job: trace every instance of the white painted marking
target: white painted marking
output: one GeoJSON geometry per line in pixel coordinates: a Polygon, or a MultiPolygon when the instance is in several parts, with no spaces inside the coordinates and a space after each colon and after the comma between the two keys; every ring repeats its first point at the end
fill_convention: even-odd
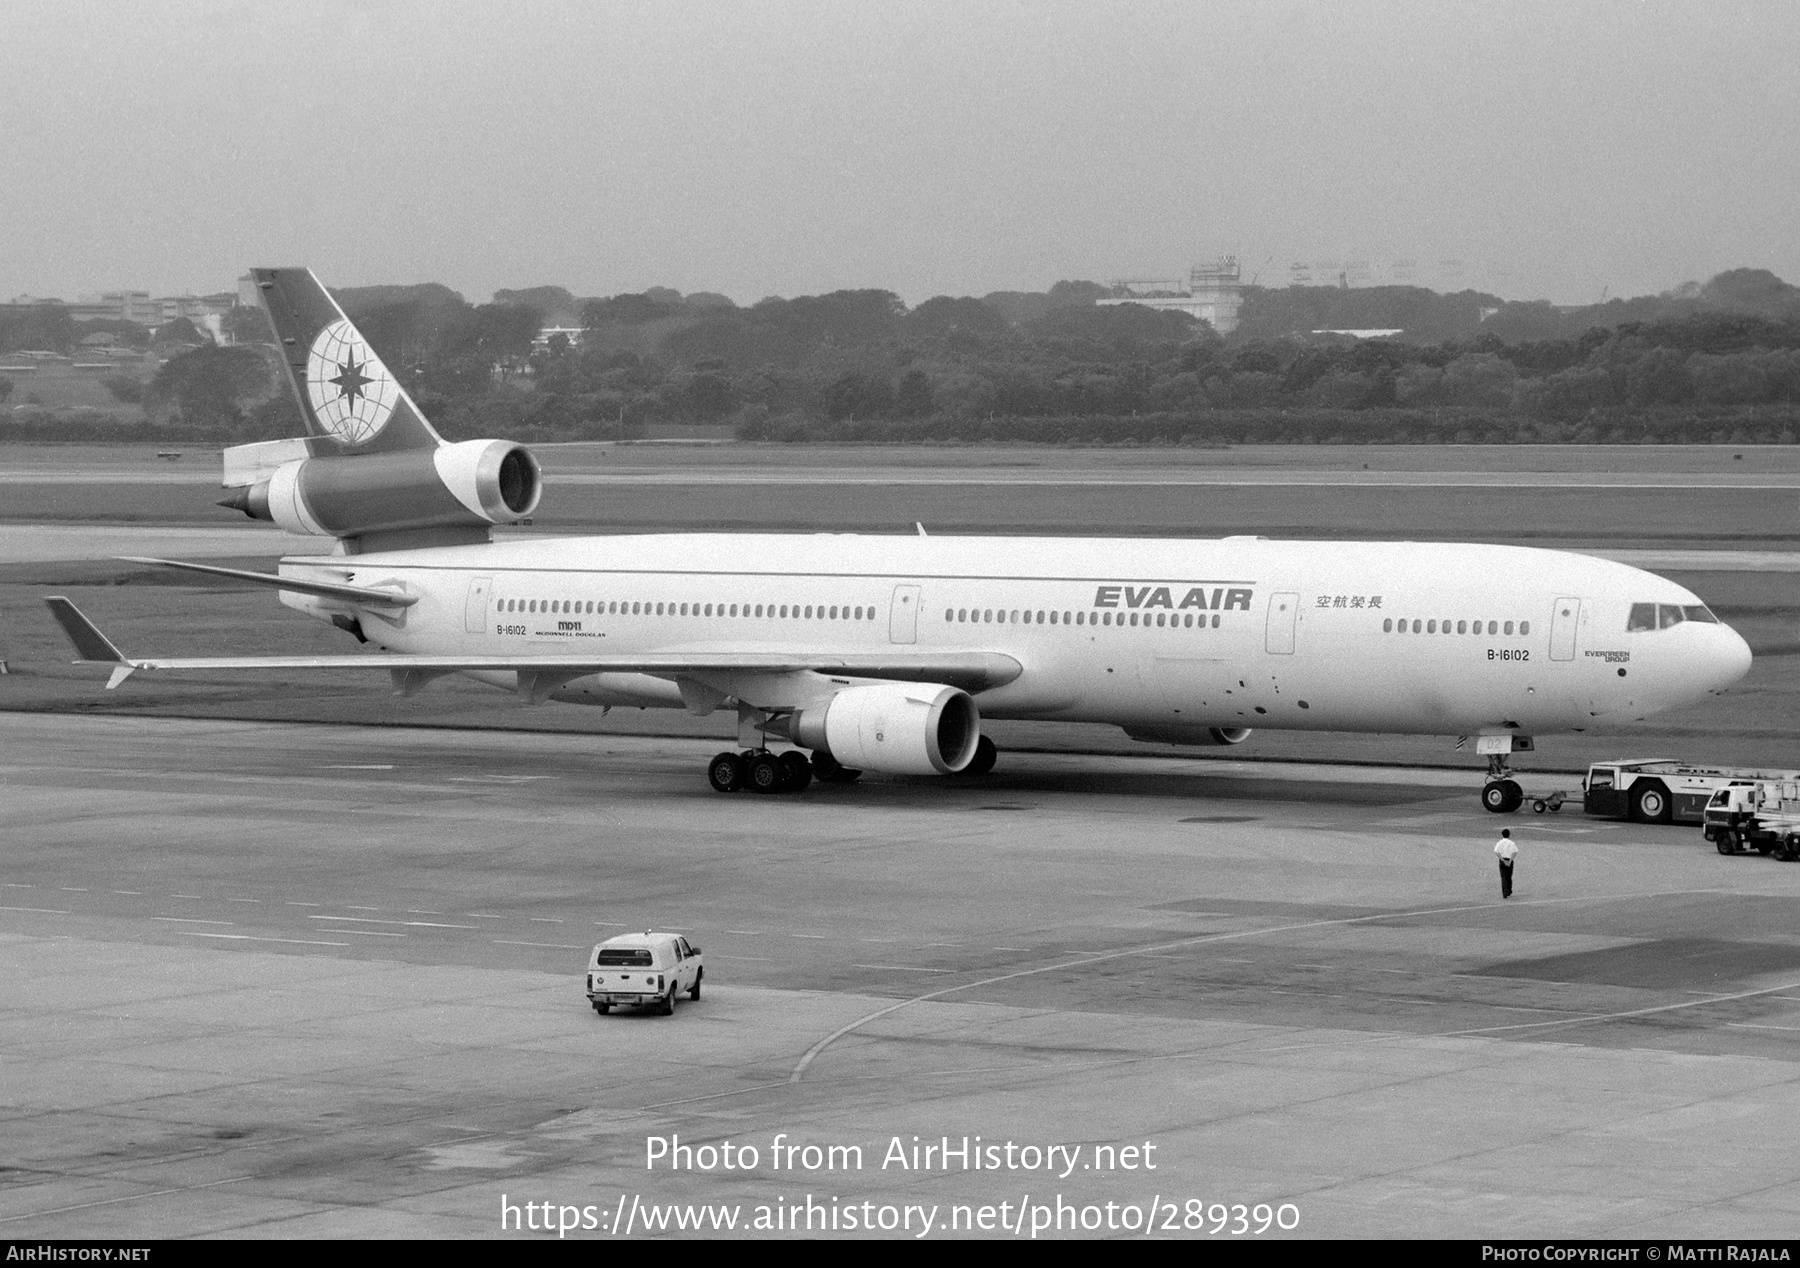
{"type": "Polygon", "coordinates": [[[191,918],[178,918],[159,916],[153,916],[151,920],[176,923],[197,923],[210,925],[231,926],[236,922],[191,918]]]}
{"type": "Polygon", "coordinates": [[[789,935],[796,938],[820,940],[825,940],[829,936],[825,935],[798,933],[794,933],[789,935]]]}
{"type": "Polygon", "coordinates": [[[142,896],[142,891],[120,891],[116,890],[111,892],[116,895],[133,896],[142,896]]]}
{"type": "Polygon", "coordinates": [[[200,899],[203,897],[199,895],[183,894],[177,893],[169,895],[172,897],[187,899],[200,899]]]}
{"type": "Polygon", "coordinates": [[[260,904],[263,900],[248,898],[234,898],[227,900],[230,902],[252,904],[260,904]]]}
{"type": "Polygon", "coordinates": [[[406,909],[406,914],[434,914],[432,915],[445,914],[440,911],[422,909],[406,909]]]}
{"type": "MultiPolygon", "coordinates": [[[[731,935],[756,936],[761,936],[762,931],[730,930],[725,930],[724,933],[731,935]]],[[[595,922],[598,924],[603,922],[595,922]]]]}
{"type": "Polygon", "coordinates": [[[35,885],[18,883],[6,883],[4,887],[13,888],[35,888],[35,885]]]}
{"type": "Polygon", "coordinates": [[[327,765],[320,768],[326,770],[393,770],[397,768],[391,764],[343,764],[341,765],[327,765]]]}
{"type": "Polygon", "coordinates": [[[953,971],[948,970],[915,966],[864,964],[854,964],[850,966],[874,970],[901,971],[907,971],[938,974],[945,974],[953,971]]]}
{"type": "Polygon", "coordinates": [[[44,914],[70,914],[68,910],[40,909],[25,907],[7,906],[0,906],[0,911],[7,911],[44,914]]]}
{"type": "Polygon", "coordinates": [[[319,921],[340,922],[350,922],[362,924],[370,923],[411,927],[445,928],[450,929],[474,929],[479,927],[432,922],[385,920],[369,917],[352,917],[312,915],[307,918],[319,921]]]}
{"type": "Polygon", "coordinates": [[[923,945],[927,947],[958,947],[965,944],[957,942],[932,942],[923,945]]]}
{"type": "Polygon", "coordinates": [[[252,1179],[250,1175],[205,1183],[195,1186],[132,1194],[114,1198],[4,1217],[0,1217],[0,1224],[21,1220],[65,1213],[73,1211],[153,1198],[176,1193],[191,1192],[252,1179]]]}
{"type": "Polygon", "coordinates": [[[1740,1028],[1749,1028],[1788,1031],[1800,1031],[1800,1026],[1782,1026],[1765,1024],[1743,1023],[1727,1023],[1727,1027],[1740,1028]]]}
{"type": "Polygon", "coordinates": [[[707,958],[722,960],[766,962],[774,962],[770,957],[759,957],[713,954],[707,958]]]}
{"type": "Polygon", "coordinates": [[[491,940],[498,945],[509,945],[549,949],[584,949],[580,947],[566,944],[548,944],[537,942],[506,940],[491,940]]]}
{"type": "Polygon", "coordinates": [[[461,913],[467,918],[498,919],[504,919],[504,916],[486,913],[461,913]]]}
{"type": "Polygon", "coordinates": [[[61,892],[88,892],[88,890],[84,887],[58,887],[61,892]]]}
{"type": "Polygon", "coordinates": [[[529,918],[531,922],[544,923],[565,923],[565,920],[558,918],[535,918],[529,918]]]}
{"type": "Polygon", "coordinates": [[[1006,946],[997,946],[990,949],[1002,951],[1027,951],[1029,948],[1006,946]]]}
{"type": "Polygon", "coordinates": [[[318,907],[323,904],[308,902],[286,901],[285,905],[300,907],[318,907]]]}
{"type": "Polygon", "coordinates": [[[339,947],[346,947],[351,944],[338,942],[267,937],[260,937],[248,935],[231,935],[198,931],[179,931],[191,936],[221,940],[244,940],[271,943],[339,947]]]}
{"type": "Polygon", "coordinates": [[[363,906],[347,904],[345,909],[350,910],[375,911],[381,910],[381,908],[374,906],[363,906]]]}
{"type": "Polygon", "coordinates": [[[340,929],[332,931],[348,936],[371,936],[395,938],[404,938],[409,935],[394,932],[357,929],[340,929]]]}

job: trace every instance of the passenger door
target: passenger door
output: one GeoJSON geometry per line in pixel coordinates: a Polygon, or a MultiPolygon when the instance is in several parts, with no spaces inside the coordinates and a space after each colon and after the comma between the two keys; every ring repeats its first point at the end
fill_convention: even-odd
{"type": "Polygon", "coordinates": [[[471,579],[465,606],[465,632],[473,634],[487,632],[487,618],[489,598],[492,587],[492,577],[475,577],[471,579]]]}
{"type": "Polygon", "coordinates": [[[1574,597],[1560,597],[1555,600],[1550,641],[1550,660],[1555,661],[1571,661],[1575,659],[1581,604],[1581,599],[1574,597]]]}
{"type": "Polygon", "coordinates": [[[1269,654],[1290,655],[1294,653],[1299,594],[1291,592],[1279,592],[1271,595],[1268,608],[1265,647],[1269,654]]]}
{"type": "Polygon", "coordinates": [[[894,588],[890,616],[890,642],[896,644],[914,645],[917,640],[917,622],[921,588],[917,585],[899,585],[894,588]]]}

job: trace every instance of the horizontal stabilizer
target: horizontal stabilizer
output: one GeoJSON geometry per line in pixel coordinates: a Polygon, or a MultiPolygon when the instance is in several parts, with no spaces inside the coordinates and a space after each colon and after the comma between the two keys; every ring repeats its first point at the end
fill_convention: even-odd
{"type": "Polygon", "coordinates": [[[120,557],[123,561],[165,567],[228,578],[292,592],[374,606],[407,607],[417,603],[417,596],[380,588],[314,581],[196,563],[144,557],[120,557]]]}

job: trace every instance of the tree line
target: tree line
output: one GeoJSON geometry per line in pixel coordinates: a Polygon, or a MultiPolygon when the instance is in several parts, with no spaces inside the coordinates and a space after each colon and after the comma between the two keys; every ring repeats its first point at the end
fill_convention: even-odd
{"type": "MultiPolygon", "coordinates": [[[[851,290],[738,305],[723,296],[665,289],[583,300],[556,286],[505,292],[478,306],[440,285],[338,291],[338,300],[440,428],[449,436],[504,435],[546,439],[631,438],[658,424],[711,426],[749,440],[1039,440],[1055,443],[1235,443],[1252,440],[1707,440],[1791,442],[1800,427],[1800,291],[1763,270],[1735,270],[1667,294],[1574,309],[1507,303],[1475,291],[1443,296],[1417,287],[1246,289],[1238,331],[1225,338],[1184,313],[1132,304],[1102,305],[1106,287],[1067,281],[1045,292],[933,298],[910,308],[887,290],[851,290]],[[1365,340],[1316,330],[1399,329],[1397,337],[1365,340]],[[546,325],[574,330],[533,345],[546,325]]],[[[144,397],[151,421],[216,434],[288,435],[296,427],[271,349],[201,347],[164,365],[144,397]]]]}

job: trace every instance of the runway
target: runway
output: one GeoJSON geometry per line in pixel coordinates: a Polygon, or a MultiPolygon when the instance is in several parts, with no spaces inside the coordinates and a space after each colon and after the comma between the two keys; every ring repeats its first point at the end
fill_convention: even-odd
{"type": "Polygon", "coordinates": [[[672,738],[405,729],[0,713],[9,846],[1,858],[0,1225],[12,1237],[500,1235],[503,1200],[594,1208],[593,1236],[643,1232],[638,1212],[691,1203],[752,1218],[757,1206],[962,1208],[1173,1207],[1182,1236],[1189,1201],[1293,1209],[1299,1236],[1785,1236],[1799,1204],[1800,867],[1713,854],[1692,830],[1589,821],[1573,811],[1510,820],[1524,844],[1517,898],[1500,901],[1489,847],[1497,821],[1476,808],[1468,773],[1010,753],[986,781],[878,779],[779,798],[711,794],[700,771],[714,744],[672,738]],[[585,948],[613,931],[651,926],[681,930],[706,953],[706,994],[668,1017],[592,1014],[579,991],[585,948]],[[892,1144],[968,1138],[1076,1149],[1071,1170],[881,1167],[892,1144]],[[645,1170],[647,1137],[758,1145],[761,1165],[740,1172],[645,1170]],[[862,1167],[770,1166],[775,1137],[862,1149],[862,1167]]]}

